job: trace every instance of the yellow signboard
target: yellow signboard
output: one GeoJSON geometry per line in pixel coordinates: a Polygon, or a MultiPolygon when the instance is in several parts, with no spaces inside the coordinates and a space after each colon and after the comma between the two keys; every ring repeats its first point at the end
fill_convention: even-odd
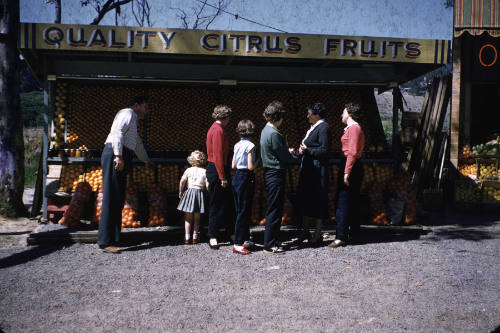
{"type": "Polygon", "coordinates": [[[231,56],[341,60],[354,61],[398,62],[447,64],[449,60],[451,41],[443,40],[433,40],[317,35],[249,32],[194,30],[128,27],[21,23],[18,48],[29,49],[73,51],[135,52],[195,55],[218,55],[231,56]]]}

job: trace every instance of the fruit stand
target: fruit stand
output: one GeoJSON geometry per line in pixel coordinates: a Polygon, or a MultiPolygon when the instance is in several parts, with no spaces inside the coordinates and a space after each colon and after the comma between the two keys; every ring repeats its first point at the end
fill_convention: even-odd
{"type": "Polygon", "coordinates": [[[451,119],[451,149],[450,160],[456,172],[453,186],[455,207],[460,209],[483,210],[500,210],[500,178],[498,166],[500,155],[500,128],[498,120],[498,106],[500,102],[500,63],[498,56],[500,49],[500,9],[497,1],[489,0],[480,3],[478,7],[470,1],[456,2],[454,20],[453,77],[451,119]]]}
{"type": "MultiPolygon", "coordinates": [[[[100,153],[116,112],[125,106],[131,96],[142,95],[147,96],[150,113],[147,118],[140,122],[139,130],[148,153],[157,166],[155,170],[148,170],[138,162],[129,175],[123,227],[177,225],[180,216],[176,211],[178,181],[187,166],[186,157],[193,149],[205,150],[205,135],[212,122],[211,111],[216,104],[228,104],[233,110],[233,127],[241,119],[251,119],[259,130],[266,124],[261,114],[271,100],[281,100],[288,109],[283,128],[290,146],[297,146],[308,127],[305,106],[318,100],[326,105],[328,112],[327,121],[332,129],[332,187],[337,173],[340,154],[340,137],[344,130],[339,118],[346,102],[359,102],[366,115],[361,123],[366,137],[365,176],[363,188],[366,192],[389,191],[405,187],[405,180],[393,182],[393,157],[398,155],[387,145],[374,94],[374,87],[380,90],[397,89],[398,85],[446,64],[450,45],[449,41],[290,34],[247,33],[126,27],[107,27],[22,23],[19,46],[25,60],[45,88],[47,109],[44,148],[44,178],[51,165],[62,165],[58,185],[59,192],[71,194],[85,181],[93,193],[93,210],[87,215],[90,220],[98,221],[100,183],[102,179],[100,168],[100,153]],[[160,206],[167,206],[166,212],[159,210],[160,206]]],[[[265,198],[262,169],[258,169],[252,219],[253,223],[261,223],[265,213],[265,198]]],[[[295,165],[288,173],[288,198],[297,190],[299,167],[295,165]]],[[[55,193],[49,193],[45,177],[44,182],[44,216],[55,193]]],[[[287,200],[283,220],[288,223],[293,215],[293,203],[287,200]]],[[[229,128],[228,133],[231,146],[237,141],[237,133],[229,128]]],[[[384,216],[376,215],[373,222],[385,223],[384,216]]],[[[331,213],[335,211],[332,188],[331,213]]],[[[393,117],[399,117],[396,109],[393,117]]]]}

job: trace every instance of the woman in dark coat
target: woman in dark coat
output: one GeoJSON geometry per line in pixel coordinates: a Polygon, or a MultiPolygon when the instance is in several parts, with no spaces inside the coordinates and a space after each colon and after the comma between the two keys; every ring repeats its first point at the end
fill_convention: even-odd
{"type": "Polygon", "coordinates": [[[299,150],[299,155],[302,155],[302,161],[299,182],[299,196],[303,214],[303,229],[304,233],[300,240],[310,239],[310,244],[315,245],[321,244],[322,239],[321,228],[323,221],[328,218],[328,195],[329,163],[328,159],[331,145],[332,134],[329,126],[324,120],[326,113],[326,107],[321,103],[315,103],[307,106],[307,117],[311,126],[301,143],[299,150]],[[315,223],[315,232],[311,240],[308,228],[310,223],[315,223]]]}

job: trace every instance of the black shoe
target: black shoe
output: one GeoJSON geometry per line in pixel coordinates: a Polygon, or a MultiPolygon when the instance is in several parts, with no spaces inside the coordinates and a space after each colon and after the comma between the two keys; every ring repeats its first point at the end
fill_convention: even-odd
{"type": "Polygon", "coordinates": [[[311,232],[305,232],[297,239],[296,243],[302,243],[306,240],[310,241],[312,237],[310,233],[311,232]]]}
{"type": "Polygon", "coordinates": [[[311,247],[315,248],[320,247],[323,245],[323,238],[321,237],[317,238],[319,239],[313,240],[312,240],[309,242],[308,243],[310,246],[311,247]]]}
{"type": "Polygon", "coordinates": [[[209,243],[209,245],[210,249],[214,250],[218,250],[220,247],[220,245],[219,244],[213,245],[209,243]]]}
{"type": "Polygon", "coordinates": [[[348,238],[348,242],[349,244],[353,244],[355,245],[357,244],[361,244],[361,241],[359,236],[355,235],[350,235],[348,238]]]}
{"type": "Polygon", "coordinates": [[[264,248],[263,252],[268,253],[278,254],[282,254],[285,253],[285,249],[283,247],[279,246],[280,247],[277,246],[269,248],[264,248]]]}

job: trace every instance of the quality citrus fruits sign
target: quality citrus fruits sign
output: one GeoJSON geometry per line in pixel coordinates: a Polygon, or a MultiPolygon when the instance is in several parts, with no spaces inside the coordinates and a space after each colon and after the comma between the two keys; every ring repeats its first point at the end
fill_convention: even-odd
{"type": "Polygon", "coordinates": [[[135,52],[198,55],[214,55],[322,59],[360,60],[384,62],[447,63],[450,46],[449,41],[410,39],[363,37],[319,35],[217,31],[170,29],[103,26],[84,26],[52,24],[21,23],[19,45],[20,49],[31,49],[68,51],[72,50],[87,51],[135,52]]]}

